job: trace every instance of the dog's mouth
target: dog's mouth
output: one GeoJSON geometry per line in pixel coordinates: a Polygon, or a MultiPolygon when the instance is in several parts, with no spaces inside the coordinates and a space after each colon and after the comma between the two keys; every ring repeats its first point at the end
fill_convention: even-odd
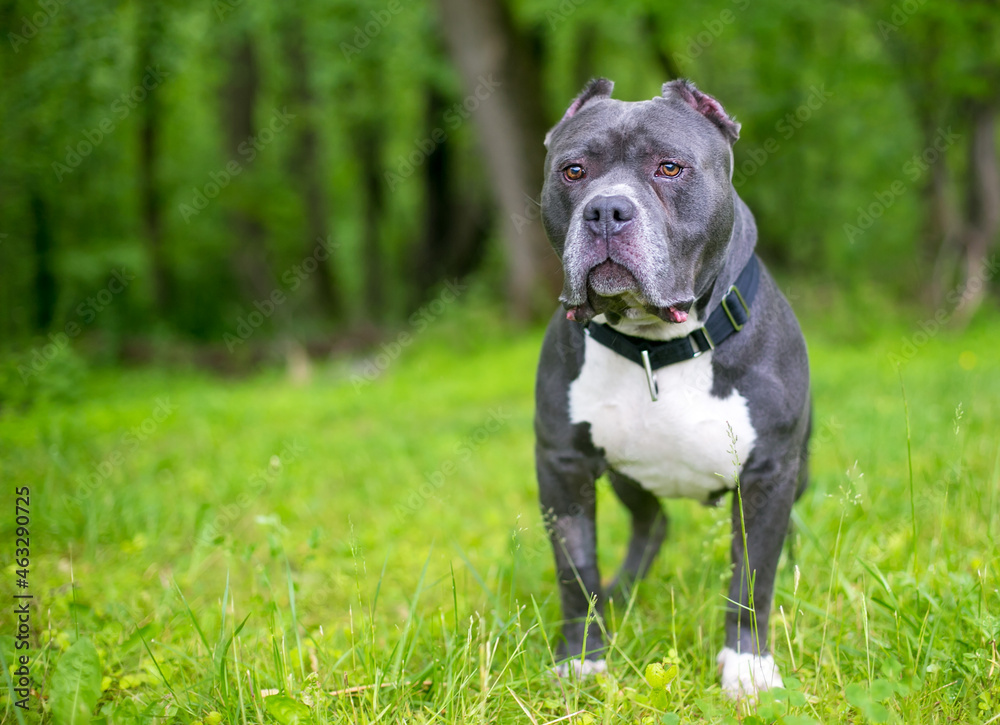
{"type": "Polygon", "coordinates": [[[620,297],[628,293],[639,294],[639,285],[634,275],[622,265],[609,259],[607,259],[590,270],[587,280],[588,296],[596,296],[602,298],[613,298],[620,297]]]}
{"type": "Polygon", "coordinates": [[[688,312],[693,304],[693,300],[683,301],[659,307],[648,302],[635,275],[623,265],[608,259],[590,269],[587,278],[587,302],[567,308],[567,319],[584,323],[596,316],[603,314],[613,325],[624,319],[633,319],[650,316],[654,316],[671,323],[680,323],[687,320],[688,312]]]}

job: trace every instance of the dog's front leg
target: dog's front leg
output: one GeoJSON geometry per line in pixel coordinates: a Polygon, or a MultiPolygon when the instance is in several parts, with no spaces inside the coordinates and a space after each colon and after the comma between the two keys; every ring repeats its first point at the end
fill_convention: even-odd
{"type": "Polygon", "coordinates": [[[595,515],[596,511],[595,481],[600,472],[600,461],[573,451],[555,451],[539,446],[535,450],[541,509],[546,522],[554,552],[564,621],[561,641],[557,650],[557,659],[564,660],[557,668],[559,675],[566,675],[571,668],[578,673],[587,674],[604,670],[604,640],[599,622],[603,616],[603,597],[597,560],[595,515]]]}
{"type": "Polygon", "coordinates": [[[755,465],[752,457],[743,473],[741,491],[733,493],[732,514],[733,537],[731,550],[733,569],[726,619],[726,645],[718,657],[723,692],[732,699],[756,698],[757,692],[783,686],[782,679],[767,646],[768,625],[773,596],[774,581],[795,495],[796,468],[768,463],[755,465]]]}

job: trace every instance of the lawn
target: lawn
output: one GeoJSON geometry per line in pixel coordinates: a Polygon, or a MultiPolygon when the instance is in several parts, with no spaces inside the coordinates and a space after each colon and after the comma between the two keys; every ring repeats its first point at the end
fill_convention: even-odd
{"type": "MultiPolygon", "coordinates": [[[[606,624],[614,639],[609,674],[582,683],[550,676],[559,616],[552,559],[537,510],[532,451],[533,377],[542,330],[508,330],[487,309],[453,309],[384,356],[317,363],[307,383],[273,369],[236,379],[176,368],[110,369],[55,361],[41,376],[33,404],[6,405],[0,413],[0,470],[4,484],[2,542],[15,553],[15,488],[30,487],[30,563],[27,589],[17,589],[18,565],[4,556],[0,652],[16,683],[16,656],[30,654],[29,710],[15,709],[9,683],[0,699],[2,721],[130,723],[485,722],[817,723],[1000,723],[1000,561],[996,537],[1000,529],[1000,316],[984,312],[963,332],[921,332],[925,311],[879,319],[868,305],[826,307],[806,299],[798,303],[810,345],[815,411],[811,485],[796,507],[793,543],[781,562],[770,639],[788,688],[765,696],[755,711],[735,708],[721,697],[713,658],[722,645],[729,540],[728,509],[671,501],[672,532],[658,562],[629,605],[610,610],[606,624]],[[13,595],[30,592],[28,639],[19,641],[13,595]],[[663,663],[670,683],[651,687],[644,674],[651,663],[663,663]]],[[[600,555],[608,579],[624,551],[628,520],[606,484],[599,489],[600,555]]]]}

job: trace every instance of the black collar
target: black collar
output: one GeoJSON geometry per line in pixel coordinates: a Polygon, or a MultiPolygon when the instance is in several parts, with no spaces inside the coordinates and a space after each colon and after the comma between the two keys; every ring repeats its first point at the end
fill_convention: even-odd
{"type": "Polygon", "coordinates": [[[692,359],[709,350],[713,349],[730,336],[742,329],[749,319],[750,309],[759,285],[760,271],[758,260],[754,253],[718,306],[710,314],[704,326],[683,337],[662,341],[652,340],[624,334],[605,324],[591,323],[586,327],[586,333],[596,341],[643,367],[646,371],[652,399],[657,400],[657,389],[653,371],[668,365],[692,359]]]}

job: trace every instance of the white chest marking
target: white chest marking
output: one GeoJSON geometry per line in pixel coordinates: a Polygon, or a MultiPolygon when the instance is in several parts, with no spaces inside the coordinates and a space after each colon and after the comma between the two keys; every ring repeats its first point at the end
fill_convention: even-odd
{"type": "Polygon", "coordinates": [[[656,371],[660,399],[652,402],[642,367],[586,336],[585,359],[579,376],[569,387],[569,412],[572,423],[589,423],[593,444],[604,450],[607,462],[615,470],[633,479],[658,496],[668,498],[685,497],[704,501],[711,493],[734,486],[736,467],[733,460],[731,426],[740,467],[747,461],[756,439],[746,401],[735,389],[724,400],[710,395],[713,382],[711,351],[691,360],[663,367],[656,371]]]}

